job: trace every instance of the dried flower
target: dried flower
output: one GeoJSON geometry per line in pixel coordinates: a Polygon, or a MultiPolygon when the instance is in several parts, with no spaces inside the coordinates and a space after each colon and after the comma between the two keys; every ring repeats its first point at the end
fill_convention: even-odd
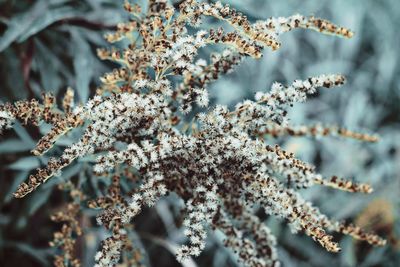
{"type": "Polygon", "coordinates": [[[15,120],[36,125],[42,121],[53,124],[52,130],[41,139],[33,151],[34,155],[41,155],[50,149],[59,137],[78,127],[84,127],[84,132],[80,140],[64,150],[63,154],[53,159],[45,166],[29,177],[29,181],[20,185],[15,194],[19,198],[31,192],[76,159],[91,155],[96,155],[95,173],[112,175],[112,183],[106,195],[89,202],[89,207],[103,210],[97,219],[98,223],[111,230],[112,235],[104,240],[102,248],[96,255],[97,266],[116,266],[128,242],[126,232],[133,218],[146,206],[153,206],[159,198],[171,192],[182,198],[186,208],[185,232],[188,242],[178,250],[177,259],[181,261],[190,256],[198,256],[205,247],[205,238],[210,227],[223,232],[226,237],[225,245],[232,248],[246,266],[278,266],[275,238],[267,227],[252,211],[253,204],[261,204],[266,213],[286,219],[295,231],[303,231],[330,252],[337,252],[341,249],[328,231],[340,232],[375,245],[384,245],[386,241],[353,225],[348,225],[331,220],[310,203],[304,200],[295,189],[319,184],[351,192],[372,193],[370,185],[354,183],[334,176],[326,180],[313,167],[276,145],[270,145],[264,136],[300,135],[323,136],[330,134],[374,142],[378,138],[335,127],[310,126],[298,127],[291,126],[287,117],[287,109],[294,103],[304,101],[320,87],[333,88],[345,84],[345,77],[339,74],[323,75],[295,81],[289,86],[274,82],[270,91],[256,93],[254,101],[247,100],[239,104],[232,110],[220,105],[198,113],[188,125],[186,114],[193,110],[194,103],[201,108],[209,106],[207,85],[230,71],[246,57],[260,58],[264,46],[276,51],[280,46],[279,35],[297,28],[311,29],[327,34],[350,38],[354,33],[325,20],[297,15],[286,18],[272,18],[252,24],[243,14],[220,2],[208,3],[193,0],[183,1],[176,10],[165,0],[149,0],[147,11],[126,1],[124,8],[132,15],[128,22],[119,24],[115,33],[106,34],[109,43],[127,39],[133,42],[123,49],[98,50],[99,57],[117,62],[122,66],[100,78],[102,84],[85,106],[73,106],[73,92],[68,90],[63,102],[63,111],[57,109],[53,97],[45,94],[43,104],[35,100],[18,102],[0,106],[0,129],[9,128],[15,120]],[[203,16],[210,16],[228,23],[233,31],[227,32],[226,28],[188,30],[188,24],[200,28],[203,16]],[[212,54],[209,62],[199,58],[199,48],[218,43],[226,48],[223,52],[212,54]],[[130,179],[132,172],[139,176],[140,186],[132,185],[130,194],[119,189],[120,179],[130,179]],[[120,176],[120,167],[129,171],[120,176]],[[125,145],[117,148],[117,143],[125,145]],[[137,38],[132,40],[133,32],[137,38]]]}

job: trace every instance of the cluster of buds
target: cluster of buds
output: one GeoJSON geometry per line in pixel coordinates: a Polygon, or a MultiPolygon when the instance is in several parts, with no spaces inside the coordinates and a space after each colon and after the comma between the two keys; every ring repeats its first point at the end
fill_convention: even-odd
{"type": "Polygon", "coordinates": [[[59,248],[62,253],[54,257],[54,265],[57,267],[66,267],[64,266],[80,267],[81,265],[80,261],[76,255],[77,254],[76,243],[76,239],[84,234],[83,233],[80,222],[81,216],[80,202],[84,199],[84,194],[71,183],[67,183],[59,186],[61,190],[69,190],[70,197],[74,200],[60,210],[51,216],[51,220],[58,223],[63,223],[61,230],[54,233],[54,239],[50,242],[50,246],[59,248]]]}

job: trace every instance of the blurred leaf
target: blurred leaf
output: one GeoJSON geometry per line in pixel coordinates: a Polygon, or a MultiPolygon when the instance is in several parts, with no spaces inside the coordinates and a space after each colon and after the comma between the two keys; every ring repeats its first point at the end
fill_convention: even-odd
{"type": "Polygon", "coordinates": [[[68,136],[61,136],[57,141],[56,145],[61,146],[67,147],[73,145],[76,140],[74,140],[68,136]]]}
{"type": "Polygon", "coordinates": [[[28,214],[31,215],[32,215],[41,207],[47,202],[51,192],[53,191],[50,189],[46,189],[42,188],[35,192],[33,192],[31,197],[30,202],[31,203],[28,209],[28,214]]]}
{"type": "Polygon", "coordinates": [[[157,212],[161,219],[167,231],[169,237],[174,239],[177,232],[178,234],[178,230],[175,224],[173,215],[170,210],[166,201],[167,200],[159,200],[161,201],[157,202],[156,207],[157,212]]]}
{"type": "Polygon", "coordinates": [[[0,143],[0,154],[11,153],[12,153],[31,150],[31,149],[35,147],[19,139],[13,138],[15,139],[8,139],[0,143]]]}
{"type": "Polygon", "coordinates": [[[76,79],[76,90],[82,103],[86,103],[88,99],[89,95],[89,85],[93,74],[92,63],[93,65],[92,54],[90,48],[87,41],[82,36],[78,30],[72,30],[71,33],[73,42],[70,47],[73,56],[73,60],[74,68],[76,79]]]}
{"type": "Polygon", "coordinates": [[[21,243],[7,242],[5,246],[14,247],[23,252],[27,254],[36,260],[42,265],[40,266],[49,266],[49,262],[45,259],[50,256],[51,249],[37,249],[28,244],[21,243]]]}
{"type": "MultiPolygon", "coordinates": [[[[141,236],[146,238],[155,243],[163,247],[167,250],[173,255],[176,255],[180,246],[180,245],[175,243],[168,240],[165,240],[161,238],[147,234],[141,234],[141,236]]],[[[195,261],[190,257],[180,263],[184,267],[196,267],[197,265],[195,261]]]]}
{"type": "Polygon", "coordinates": [[[347,266],[356,266],[356,256],[354,248],[355,248],[352,238],[348,237],[347,237],[341,242],[342,252],[340,255],[342,259],[341,261],[347,266]]]}
{"type": "Polygon", "coordinates": [[[65,169],[62,173],[62,178],[66,180],[70,179],[73,176],[78,174],[82,169],[82,164],[78,163],[77,163],[72,166],[68,168],[65,169]]]}
{"type": "MultiPolygon", "coordinates": [[[[1,214],[0,219],[0,225],[8,225],[11,221],[11,216],[9,215],[1,214]]],[[[0,248],[2,245],[3,240],[1,234],[0,232],[0,234],[0,248]]]]}
{"type": "Polygon", "coordinates": [[[40,76],[41,84],[44,87],[39,89],[55,93],[62,87],[63,81],[62,82],[58,73],[59,70],[62,70],[64,75],[68,70],[56,55],[54,55],[54,51],[52,51],[47,47],[40,41],[37,38],[35,41],[36,52],[34,58],[34,63],[33,67],[39,72],[40,76]]]}
{"type": "Polygon", "coordinates": [[[3,36],[0,37],[0,53],[5,49],[20,36],[20,35],[29,30],[29,29],[36,19],[44,15],[47,9],[48,5],[48,1],[42,0],[38,0],[27,12],[20,14],[16,15],[9,21],[7,29],[3,36]]]}
{"type": "Polygon", "coordinates": [[[20,159],[10,165],[9,166],[10,169],[17,170],[31,170],[39,167],[40,163],[38,157],[33,156],[29,156],[20,159]]]}
{"type": "Polygon", "coordinates": [[[130,240],[131,240],[135,247],[136,248],[140,251],[141,255],[141,263],[145,266],[150,266],[150,261],[149,256],[146,250],[142,241],[136,231],[132,230],[130,231],[128,231],[128,236],[130,240]]]}
{"type": "Polygon", "coordinates": [[[0,67],[0,74],[3,80],[0,85],[0,92],[4,92],[4,97],[8,93],[11,98],[19,99],[23,99],[27,97],[27,92],[24,87],[24,83],[23,72],[21,72],[20,60],[18,60],[18,52],[10,49],[8,49],[1,53],[0,61],[5,68],[0,67]],[[9,89],[12,88],[12,90],[9,89]]]}
{"type": "Polygon", "coordinates": [[[31,36],[36,34],[48,26],[57,21],[64,19],[76,17],[83,14],[71,6],[66,6],[64,7],[57,7],[53,9],[49,8],[45,9],[43,14],[34,21],[30,26],[27,31],[26,31],[16,40],[19,42],[23,42],[31,36]]]}
{"type": "Polygon", "coordinates": [[[44,0],[40,1],[36,1],[35,5],[28,11],[24,13],[15,16],[9,21],[7,30],[0,39],[0,52],[7,48],[13,41],[23,42],[55,22],[65,19],[77,17],[83,14],[82,12],[72,6],[60,6],[64,1],[53,1],[44,0]]]}
{"type": "Polygon", "coordinates": [[[383,247],[376,247],[370,251],[364,259],[364,261],[359,265],[360,267],[375,266],[379,266],[379,263],[381,263],[383,259],[384,251],[385,253],[385,248],[383,247]]]}
{"type": "Polygon", "coordinates": [[[15,122],[13,128],[14,130],[21,139],[22,140],[30,146],[35,146],[35,143],[25,128],[21,126],[22,125],[18,122],[15,122]]]}

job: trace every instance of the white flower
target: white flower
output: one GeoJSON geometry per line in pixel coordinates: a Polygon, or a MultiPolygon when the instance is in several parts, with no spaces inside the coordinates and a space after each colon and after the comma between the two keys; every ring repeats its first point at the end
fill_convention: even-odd
{"type": "Polygon", "coordinates": [[[207,66],[207,61],[203,59],[199,59],[196,61],[196,65],[198,66],[202,66],[203,67],[207,66]]]}
{"type": "Polygon", "coordinates": [[[204,107],[208,106],[209,100],[208,95],[208,91],[206,89],[202,89],[200,90],[196,90],[196,93],[198,93],[198,96],[196,97],[196,101],[199,106],[204,107]]]}
{"type": "Polygon", "coordinates": [[[255,100],[258,101],[262,100],[264,97],[266,95],[262,92],[256,92],[255,96],[255,100]]]}
{"type": "Polygon", "coordinates": [[[93,171],[96,173],[103,173],[105,169],[103,165],[101,164],[96,164],[95,166],[94,164],[93,171]]]}
{"type": "Polygon", "coordinates": [[[84,108],[82,106],[78,106],[73,109],[73,114],[82,114],[84,112],[84,108]]]}
{"type": "Polygon", "coordinates": [[[293,82],[293,86],[296,88],[301,88],[303,86],[303,82],[300,80],[296,80],[293,82]]]}
{"type": "Polygon", "coordinates": [[[95,255],[95,261],[99,261],[102,256],[102,252],[100,251],[98,251],[95,255]]]}
{"type": "Polygon", "coordinates": [[[274,92],[282,89],[283,87],[281,83],[275,82],[272,84],[271,91],[275,91],[274,92]]]}
{"type": "Polygon", "coordinates": [[[188,66],[189,63],[183,60],[177,60],[175,64],[176,66],[176,67],[180,68],[184,68],[188,66]]]}
{"type": "Polygon", "coordinates": [[[222,8],[223,8],[223,6],[221,2],[219,1],[218,0],[215,4],[215,7],[219,9],[222,8]]]}
{"type": "Polygon", "coordinates": [[[139,89],[146,87],[146,86],[148,82],[148,81],[143,79],[141,80],[136,80],[134,84],[134,88],[135,87],[139,89]]]}

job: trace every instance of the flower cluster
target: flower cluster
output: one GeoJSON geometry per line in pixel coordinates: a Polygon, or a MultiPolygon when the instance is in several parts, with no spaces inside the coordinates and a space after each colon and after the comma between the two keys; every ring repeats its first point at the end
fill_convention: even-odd
{"type": "Polygon", "coordinates": [[[209,109],[208,84],[234,69],[245,57],[260,58],[264,47],[276,50],[281,46],[279,35],[297,28],[312,29],[322,33],[351,38],[353,33],[326,20],[296,15],[286,18],[273,18],[253,23],[244,15],[230,7],[219,3],[206,3],[193,0],[183,1],[177,10],[165,0],[149,0],[146,10],[127,1],[124,6],[131,16],[130,21],[118,25],[116,32],[105,36],[110,43],[128,39],[130,45],[122,49],[99,49],[100,58],[114,61],[122,66],[100,78],[102,84],[97,90],[95,96],[84,105],[73,106],[73,90],[68,90],[62,102],[64,107],[58,110],[53,95],[44,95],[43,104],[35,100],[18,102],[0,106],[0,130],[10,128],[15,120],[36,125],[41,122],[49,123],[53,127],[38,143],[33,153],[40,156],[52,148],[59,137],[78,127],[85,128],[80,140],[65,149],[58,158],[52,158],[45,167],[39,169],[29,177],[29,181],[20,185],[15,194],[18,199],[31,192],[78,158],[95,155],[94,173],[111,177],[113,183],[104,195],[88,202],[89,207],[102,210],[97,219],[98,223],[111,230],[112,235],[103,241],[102,249],[95,256],[98,266],[115,266],[125,252],[129,254],[127,232],[134,217],[146,206],[152,206],[166,194],[173,193],[181,198],[185,205],[184,233],[189,241],[178,250],[177,258],[180,262],[191,256],[198,256],[204,248],[207,234],[212,229],[220,231],[226,235],[225,245],[235,251],[246,266],[278,266],[276,241],[270,230],[253,212],[253,205],[261,205],[267,214],[278,216],[286,220],[294,231],[303,231],[329,251],[337,253],[340,249],[330,232],[334,231],[346,234],[374,245],[385,245],[385,240],[354,225],[330,220],[295,190],[315,185],[323,185],[351,192],[372,193],[372,188],[367,184],[357,183],[338,177],[325,178],[311,166],[277,145],[271,145],[269,136],[301,135],[322,136],[330,134],[373,142],[377,141],[377,137],[331,126],[291,126],[287,117],[287,109],[295,103],[304,101],[319,88],[333,88],[345,84],[345,77],[339,74],[323,75],[295,81],[289,86],[274,82],[270,91],[256,93],[255,99],[239,103],[231,110],[221,104],[209,109]],[[210,16],[227,23],[229,27],[214,29],[203,29],[201,24],[204,16],[210,16]],[[212,53],[209,62],[199,57],[199,50],[216,45],[222,46],[224,50],[212,53]],[[195,104],[200,110],[189,123],[188,114],[192,111],[195,104]],[[129,192],[119,189],[122,178],[129,184],[129,192]],[[138,177],[139,185],[131,179],[133,175],[138,177]]]}
{"type": "Polygon", "coordinates": [[[81,213],[80,207],[80,203],[84,198],[84,196],[80,190],[76,188],[72,183],[66,183],[59,186],[61,190],[69,191],[69,194],[72,199],[72,202],[67,204],[62,210],[57,212],[51,216],[51,220],[55,222],[63,223],[62,227],[60,231],[54,233],[54,238],[52,242],[50,242],[50,246],[60,248],[62,252],[62,255],[56,255],[54,258],[54,265],[57,267],[63,267],[68,264],[70,266],[77,267],[81,266],[80,260],[76,257],[75,248],[76,238],[82,235],[82,229],[79,222],[81,213]]]}

